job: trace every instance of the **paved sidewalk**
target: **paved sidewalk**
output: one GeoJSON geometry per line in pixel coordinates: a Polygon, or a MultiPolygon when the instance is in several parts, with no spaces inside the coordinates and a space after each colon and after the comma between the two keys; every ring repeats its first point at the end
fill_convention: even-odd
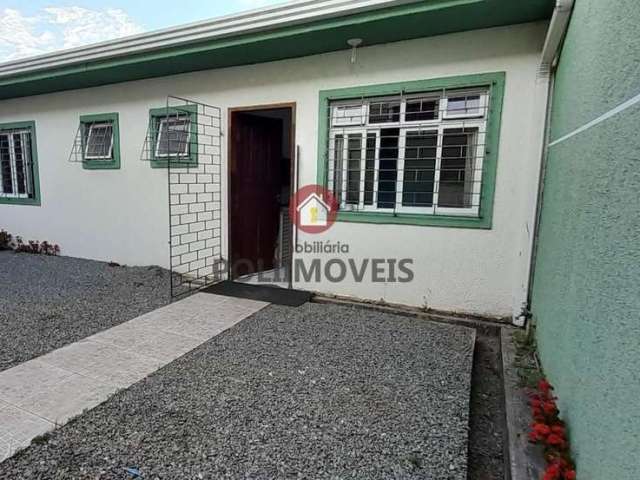
{"type": "Polygon", "coordinates": [[[130,321],[49,353],[0,373],[0,462],[29,445],[32,439],[66,423],[75,416],[102,403],[117,391],[128,387],[266,306],[264,302],[201,293],[138,317],[130,321]]]}

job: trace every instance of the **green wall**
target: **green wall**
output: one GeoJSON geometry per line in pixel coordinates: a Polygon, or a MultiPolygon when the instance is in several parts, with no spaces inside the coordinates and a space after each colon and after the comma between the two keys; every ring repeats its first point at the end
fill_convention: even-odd
{"type": "MultiPolygon", "coordinates": [[[[640,103],[592,128],[550,148],[546,172],[538,249],[533,287],[532,310],[537,326],[540,354],[545,371],[557,390],[562,415],[568,423],[580,480],[628,480],[640,478],[640,103]]],[[[551,120],[551,142],[573,131],[640,93],[640,2],[636,0],[577,0],[557,71],[551,120]]]]}

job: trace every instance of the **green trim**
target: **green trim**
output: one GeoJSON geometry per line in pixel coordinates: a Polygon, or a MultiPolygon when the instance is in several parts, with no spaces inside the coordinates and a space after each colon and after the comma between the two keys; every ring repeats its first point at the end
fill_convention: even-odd
{"type": "Polygon", "coordinates": [[[81,131],[82,159],[83,168],[89,170],[97,170],[120,169],[121,164],[119,130],[119,113],[105,113],[103,114],[98,114],[84,115],[80,116],[81,131]],[[88,160],[84,158],[85,150],[84,125],[98,122],[111,122],[113,126],[113,139],[112,158],[109,160],[92,159],[88,160]]]}
{"type": "Polygon", "coordinates": [[[367,97],[391,95],[401,91],[405,93],[420,93],[444,89],[490,86],[490,102],[487,123],[486,147],[483,170],[479,217],[468,217],[391,213],[365,212],[338,212],[337,221],[361,223],[394,224],[401,224],[427,226],[491,229],[492,220],[503,101],[506,75],[504,72],[491,73],[468,75],[425,80],[373,85],[321,91],[319,95],[319,127],[318,132],[317,183],[326,187],[328,183],[326,176],[326,146],[328,142],[329,124],[329,105],[330,101],[367,97]]]}
{"type": "Polygon", "coordinates": [[[35,206],[41,206],[41,197],[38,162],[37,143],[36,130],[35,121],[22,121],[20,122],[13,122],[0,124],[0,132],[4,130],[23,129],[29,129],[31,134],[31,146],[32,168],[34,195],[32,198],[24,198],[0,197],[0,204],[26,205],[35,206]]]}
{"type": "Polygon", "coordinates": [[[171,168],[186,168],[198,166],[198,112],[197,105],[182,105],[180,106],[154,108],[149,110],[149,131],[152,141],[150,155],[151,159],[150,163],[152,168],[167,168],[169,164],[168,159],[161,157],[155,157],[158,132],[158,122],[164,117],[177,114],[188,113],[191,123],[189,141],[189,155],[187,159],[178,157],[171,159],[171,168]]]}
{"type": "Polygon", "coordinates": [[[291,26],[276,28],[271,30],[159,49],[154,51],[83,63],[10,76],[0,80],[0,98],[12,98],[170,75],[188,72],[274,61],[348,49],[346,41],[351,38],[363,38],[367,46],[458,32],[538,21],[550,18],[555,4],[554,0],[528,0],[524,2],[509,0],[424,0],[418,2],[291,26]]]}

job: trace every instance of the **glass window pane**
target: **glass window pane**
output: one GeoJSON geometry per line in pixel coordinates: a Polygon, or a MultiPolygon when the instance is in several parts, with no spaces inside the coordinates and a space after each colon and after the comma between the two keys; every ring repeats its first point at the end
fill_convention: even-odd
{"type": "Polygon", "coordinates": [[[344,155],[344,139],[342,135],[336,135],[334,141],[334,157],[333,174],[334,194],[338,201],[341,201],[343,175],[344,155]]]}
{"type": "Polygon", "coordinates": [[[27,192],[25,163],[24,152],[21,135],[18,133],[13,134],[13,138],[15,161],[15,172],[17,188],[17,194],[26,194],[27,192]]]}
{"type": "Polygon", "coordinates": [[[406,104],[406,111],[405,120],[409,122],[418,121],[424,121],[437,120],[439,117],[439,99],[409,99],[406,104]]]}
{"type": "Polygon", "coordinates": [[[429,207],[433,205],[433,197],[438,135],[436,131],[413,131],[406,134],[402,203],[404,206],[423,207],[429,207]]]}
{"type": "Polygon", "coordinates": [[[447,113],[448,115],[455,116],[478,115],[482,113],[480,110],[480,94],[472,94],[470,95],[463,95],[448,98],[447,113]]]}
{"type": "Polygon", "coordinates": [[[332,125],[337,125],[341,126],[348,125],[361,125],[364,119],[363,114],[364,109],[362,104],[348,105],[342,105],[333,107],[333,112],[332,125]]]}
{"type": "Polygon", "coordinates": [[[368,133],[366,143],[365,178],[364,185],[365,189],[364,196],[364,205],[372,205],[373,201],[375,172],[376,145],[377,135],[376,133],[368,133]]]}
{"type": "Polygon", "coordinates": [[[188,155],[189,147],[189,135],[190,119],[182,117],[174,117],[170,118],[164,118],[160,120],[158,144],[157,147],[157,156],[184,156],[188,155]]]}
{"type": "Polygon", "coordinates": [[[2,178],[2,193],[9,194],[13,193],[12,171],[11,162],[9,135],[0,135],[0,174],[2,178]]]}
{"type": "Polygon", "coordinates": [[[348,138],[347,165],[347,187],[346,204],[358,204],[359,202],[361,166],[362,152],[362,134],[350,134],[348,138]]]}
{"type": "Polygon", "coordinates": [[[86,159],[107,159],[111,157],[111,153],[113,138],[113,125],[109,124],[91,124],[87,130],[87,134],[85,156],[86,159]]]}
{"type": "Polygon", "coordinates": [[[373,124],[382,123],[391,123],[400,121],[400,101],[385,101],[383,102],[371,102],[369,108],[369,123],[373,124]]]}
{"type": "Polygon", "coordinates": [[[390,209],[395,207],[396,199],[397,165],[399,149],[399,128],[381,129],[378,187],[378,200],[377,204],[378,208],[383,208],[390,209]]]}
{"type": "Polygon", "coordinates": [[[452,129],[444,131],[440,174],[438,206],[450,208],[468,208],[474,206],[473,190],[474,184],[475,154],[475,146],[477,135],[477,129],[470,129],[452,129]]]}

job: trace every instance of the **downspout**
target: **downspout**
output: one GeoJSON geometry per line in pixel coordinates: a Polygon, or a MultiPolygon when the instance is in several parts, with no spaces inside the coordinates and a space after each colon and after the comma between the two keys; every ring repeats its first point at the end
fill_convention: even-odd
{"type": "Polygon", "coordinates": [[[539,72],[547,72],[551,74],[556,65],[560,50],[561,45],[564,39],[569,22],[574,3],[574,0],[557,0],[556,5],[550,23],[542,53],[541,62],[539,72]]]}
{"type": "Polygon", "coordinates": [[[538,77],[548,81],[546,110],[544,122],[544,134],[540,156],[540,167],[538,181],[538,191],[533,213],[534,225],[530,241],[530,258],[528,267],[527,294],[526,308],[515,323],[524,327],[531,315],[532,292],[539,233],[546,167],[548,156],[549,133],[554,87],[554,75],[563,41],[565,37],[569,23],[575,0],[557,0],[556,5],[549,26],[541,57],[541,61],[538,70],[538,77]]]}

